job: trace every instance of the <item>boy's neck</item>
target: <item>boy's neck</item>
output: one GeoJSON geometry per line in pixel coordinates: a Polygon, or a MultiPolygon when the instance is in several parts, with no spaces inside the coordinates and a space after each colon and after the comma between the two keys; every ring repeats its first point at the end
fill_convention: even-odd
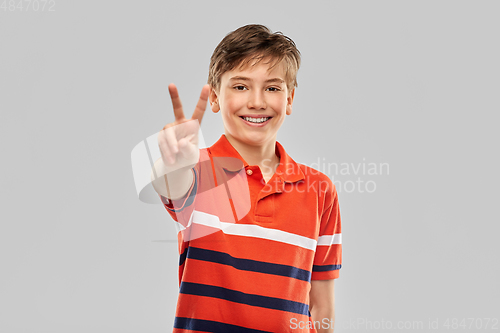
{"type": "Polygon", "coordinates": [[[277,156],[275,151],[276,147],[276,139],[268,141],[262,145],[256,146],[247,145],[235,139],[231,135],[225,134],[226,137],[229,142],[238,152],[245,161],[250,165],[256,165],[260,167],[262,172],[268,174],[272,174],[276,171],[276,166],[279,162],[279,157],[277,156]]]}

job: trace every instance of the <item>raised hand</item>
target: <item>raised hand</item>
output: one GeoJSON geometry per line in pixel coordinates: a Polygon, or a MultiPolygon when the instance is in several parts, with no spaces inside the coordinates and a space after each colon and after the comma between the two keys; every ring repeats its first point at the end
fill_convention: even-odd
{"type": "Polygon", "coordinates": [[[209,94],[209,86],[205,85],[202,89],[199,100],[193,113],[190,119],[185,118],[180,98],[176,86],[172,83],[168,87],[172,102],[175,118],[174,122],[166,125],[158,135],[158,142],[163,162],[167,171],[174,171],[183,168],[191,168],[197,163],[199,158],[198,135],[199,127],[205,111],[209,94]]]}

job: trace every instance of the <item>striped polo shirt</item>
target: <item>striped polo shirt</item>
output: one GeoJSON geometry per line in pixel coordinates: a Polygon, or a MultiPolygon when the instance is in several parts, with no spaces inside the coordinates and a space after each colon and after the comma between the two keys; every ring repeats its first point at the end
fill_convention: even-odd
{"type": "Polygon", "coordinates": [[[306,323],[310,320],[309,303],[310,280],[338,279],[341,263],[341,223],[337,193],[332,181],[324,174],[312,168],[295,162],[285,151],[280,143],[276,142],[276,152],[280,162],[273,177],[266,183],[258,165],[248,165],[223,134],[213,146],[200,150],[200,160],[193,169],[194,181],[187,194],[182,199],[172,200],[159,196],[178,228],[179,264],[179,279],[180,287],[173,332],[315,332],[314,329],[299,329],[297,323],[306,323]]]}

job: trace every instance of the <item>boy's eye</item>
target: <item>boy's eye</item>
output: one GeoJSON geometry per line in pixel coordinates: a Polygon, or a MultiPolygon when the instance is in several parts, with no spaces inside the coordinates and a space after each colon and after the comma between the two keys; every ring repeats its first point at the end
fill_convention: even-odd
{"type": "Polygon", "coordinates": [[[268,89],[271,91],[278,91],[281,89],[274,87],[269,87],[268,89]]]}
{"type": "Polygon", "coordinates": [[[241,86],[235,86],[234,89],[238,90],[242,90],[246,89],[246,87],[239,85],[241,86]]]}

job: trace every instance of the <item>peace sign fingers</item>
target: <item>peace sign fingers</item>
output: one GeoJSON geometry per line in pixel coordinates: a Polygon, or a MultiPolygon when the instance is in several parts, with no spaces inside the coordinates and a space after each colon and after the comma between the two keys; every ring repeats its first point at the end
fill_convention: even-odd
{"type": "Polygon", "coordinates": [[[198,120],[200,124],[205,112],[209,94],[210,90],[209,85],[205,85],[202,89],[199,100],[194,111],[192,116],[191,119],[196,120],[198,120]]]}
{"type": "Polygon", "coordinates": [[[180,121],[184,119],[185,119],[184,115],[181,101],[178,92],[177,87],[172,82],[168,87],[169,92],[171,97],[172,104],[175,117],[175,121],[180,121]]]}

